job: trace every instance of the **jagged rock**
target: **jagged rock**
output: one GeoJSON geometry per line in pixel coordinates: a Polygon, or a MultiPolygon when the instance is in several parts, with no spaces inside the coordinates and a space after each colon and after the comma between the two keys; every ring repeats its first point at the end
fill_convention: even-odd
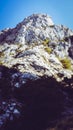
{"type": "Polygon", "coordinates": [[[72,38],[73,32],[69,29],[63,26],[64,25],[59,26],[55,25],[52,21],[50,17],[44,14],[34,14],[25,19],[13,29],[8,29],[1,32],[0,37],[0,64],[1,64],[10,68],[17,68],[20,72],[31,73],[33,74],[31,75],[41,76],[45,75],[43,74],[50,76],[54,76],[57,80],[61,80],[61,76],[60,78],[58,75],[60,75],[62,73],[65,75],[62,77],[63,80],[63,77],[67,77],[70,78],[72,74],[73,76],[73,71],[72,69],[70,70],[65,69],[60,61],[60,59],[62,59],[66,57],[71,60],[71,68],[73,68],[72,54],[72,38]],[[48,39],[48,44],[46,45],[43,44],[44,40],[45,40],[48,39]],[[49,52],[49,47],[51,51],[52,52],[49,52]],[[69,40],[70,38],[71,40],[69,40]],[[46,49],[47,47],[48,49],[46,49]]]}
{"type": "Polygon", "coordinates": [[[3,130],[8,130],[12,129],[17,130],[23,129],[21,130],[29,130],[29,128],[37,130],[37,129],[40,130],[44,129],[44,130],[53,123],[54,123],[54,120],[59,121],[59,117],[60,118],[68,116],[72,116],[71,115],[73,112],[73,110],[71,110],[73,99],[72,91],[73,91],[70,87],[71,80],[73,81],[73,79],[70,80],[65,79],[65,81],[61,82],[62,83],[56,81],[55,78],[51,77],[46,77],[46,76],[35,79],[34,81],[32,77],[31,76],[31,81],[29,77],[28,76],[27,84],[23,83],[23,80],[25,83],[24,77],[27,77],[27,73],[25,76],[24,74],[22,75],[21,73],[14,69],[10,69],[6,67],[2,66],[1,65],[0,70],[2,72],[0,80],[0,121],[0,129],[3,130]],[[66,80],[67,80],[67,84],[70,86],[66,87],[66,80]],[[19,83],[20,84],[16,86],[15,83],[19,83]]]}
{"type": "Polygon", "coordinates": [[[61,83],[56,81],[55,78],[51,77],[46,77],[46,76],[35,79],[34,81],[32,77],[31,76],[31,81],[29,76],[26,84],[24,78],[25,77],[27,78],[27,74],[25,75],[23,73],[23,75],[15,69],[10,69],[6,67],[2,66],[0,68],[1,73],[2,72],[0,80],[0,121],[0,130],[8,130],[12,129],[17,130],[23,129],[21,130],[29,130],[30,127],[33,130],[46,130],[47,127],[51,128],[52,124],[55,128],[54,122],[55,120],[55,125],[58,121],[59,123],[59,118],[70,116],[71,116],[73,112],[72,105],[73,99],[72,88],[70,87],[73,82],[73,78],[68,80],[66,79],[63,81],[61,83]],[[15,85],[15,83],[19,83],[19,85],[15,85]],[[23,82],[24,80],[24,84],[23,82]]]}
{"type": "Polygon", "coordinates": [[[27,130],[31,128],[33,130],[46,130],[49,126],[49,130],[51,125],[54,124],[54,120],[57,123],[58,120],[63,117],[70,116],[73,114],[73,80],[73,31],[68,28],[63,26],[64,25],[55,25],[52,20],[48,15],[42,14],[34,14],[26,18],[14,28],[13,29],[9,29],[9,28],[1,31],[0,34],[0,130],[8,130],[12,129],[17,130],[23,129],[21,130],[27,130]]]}
{"type": "Polygon", "coordinates": [[[69,49],[69,55],[73,60],[73,44],[69,49]]]}

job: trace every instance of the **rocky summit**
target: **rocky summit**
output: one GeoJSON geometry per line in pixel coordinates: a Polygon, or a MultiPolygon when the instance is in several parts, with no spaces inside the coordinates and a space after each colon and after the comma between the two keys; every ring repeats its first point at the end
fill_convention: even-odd
{"type": "Polygon", "coordinates": [[[67,27],[66,27],[62,25],[57,25],[53,22],[51,17],[46,14],[34,14],[26,18],[14,28],[8,28],[4,30],[0,31],[0,130],[21,130],[19,129],[26,130],[72,130],[73,128],[73,73],[73,31],[67,27]]]}

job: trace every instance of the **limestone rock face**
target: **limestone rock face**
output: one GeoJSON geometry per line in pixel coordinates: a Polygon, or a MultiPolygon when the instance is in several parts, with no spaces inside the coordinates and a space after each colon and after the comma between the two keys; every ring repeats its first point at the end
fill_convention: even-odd
{"type": "Polygon", "coordinates": [[[12,29],[6,29],[0,32],[0,64],[6,66],[10,68],[14,68],[23,73],[28,73],[29,76],[29,73],[36,76],[41,76],[45,75],[49,76],[53,76],[58,80],[60,80],[66,77],[70,78],[73,73],[73,56],[72,52],[73,48],[73,43],[72,39],[73,35],[73,31],[62,25],[59,26],[54,24],[52,20],[48,15],[42,14],[34,14],[26,18],[14,28],[12,29]],[[65,59],[65,60],[66,63],[64,63],[60,62],[65,59]],[[59,75],[64,75],[61,77],[59,77],[59,75]],[[66,61],[66,58],[67,59],[69,60],[66,61]],[[66,62],[71,62],[69,63],[66,62]]]}
{"type": "Polygon", "coordinates": [[[66,27],[62,25],[55,25],[51,18],[48,15],[44,14],[34,14],[26,18],[14,28],[12,29],[8,28],[0,32],[0,100],[0,130],[12,130],[10,129],[18,130],[22,129],[23,130],[29,130],[30,128],[33,130],[46,130],[47,127],[55,121],[57,121],[59,117],[70,116],[73,114],[73,108],[72,104],[73,100],[72,92],[73,86],[73,31],[66,27]]]}

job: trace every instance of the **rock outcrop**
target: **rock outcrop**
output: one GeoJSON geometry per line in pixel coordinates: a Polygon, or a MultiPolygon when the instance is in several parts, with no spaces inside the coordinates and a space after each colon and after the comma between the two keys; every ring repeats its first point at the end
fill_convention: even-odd
{"type": "Polygon", "coordinates": [[[64,118],[68,117],[72,119],[73,109],[73,95],[72,97],[73,91],[73,31],[66,27],[62,25],[55,25],[51,18],[47,15],[43,14],[34,14],[26,18],[14,28],[13,29],[9,29],[9,28],[1,31],[0,34],[0,130],[12,130],[10,129],[18,130],[23,129],[21,130],[26,130],[30,129],[35,130],[45,130],[49,128],[53,129],[53,127],[58,130],[58,126],[54,126],[58,123],[58,120],[62,120],[62,118],[64,118]]]}
{"type": "Polygon", "coordinates": [[[73,36],[73,32],[69,29],[63,26],[64,25],[59,26],[55,25],[52,21],[50,17],[46,15],[36,14],[33,15],[28,17],[24,19],[21,23],[16,26],[16,28],[12,29],[3,30],[0,34],[0,64],[6,66],[10,68],[16,68],[17,70],[26,74],[26,73],[34,75],[37,77],[38,76],[48,75],[49,76],[54,76],[57,80],[61,80],[61,78],[59,75],[65,75],[61,77],[62,77],[66,77],[70,78],[73,73],[73,56],[72,52],[73,47],[72,40],[73,36]],[[67,60],[67,64],[62,62],[63,59],[66,63],[67,60]],[[69,67],[66,65],[69,64],[69,67]]]}

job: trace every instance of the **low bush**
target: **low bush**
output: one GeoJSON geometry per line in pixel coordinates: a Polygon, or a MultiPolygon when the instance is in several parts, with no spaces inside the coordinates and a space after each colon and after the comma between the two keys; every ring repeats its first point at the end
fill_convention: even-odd
{"type": "Polygon", "coordinates": [[[62,59],[60,59],[60,60],[62,64],[65,69],[71,69],[71,63],[70,59],[66,58],[62,59]]]}
{"type": "Polygon", "coordinates": [[[46,46],[47,45],[49,44],[50,40],[51,39],[46,39],[41,43],[46,46]]]}
{"type": "Polygon", "coordinates": [[[3,57],[4,56],[4,52],[0,52],[0,57],[3,57]]]}
{"type": "Polygon", "coordinates": [[[48,47],[45,47],[46,52],[48,52],[50,54],[52,52],[52,48],[48,47]]]}

